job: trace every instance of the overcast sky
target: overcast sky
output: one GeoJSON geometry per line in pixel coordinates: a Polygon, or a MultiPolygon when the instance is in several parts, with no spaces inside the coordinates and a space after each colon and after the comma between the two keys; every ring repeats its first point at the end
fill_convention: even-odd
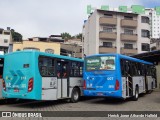
{"type": "Polygon", "coordinates": [[[129,6],[137,4],[143,5],[147,7],[151,7],[160,6],[160,0],[0,0],[0,28],[2,28],[6,29],[6,27],[10,27],[16,31],[22,34],[24,39],[31,37],[47,37],[52,34],[59,34],[63,32],[67,32],[73,35],[80,33],[82,30],[83,20],[87,19],[86,8],[88,4],[92,5],[93,7],[100,8],[102,4],[103,5],[108,5],[111,7],[117,7],[120,5],[127,5],[129,6]]]}

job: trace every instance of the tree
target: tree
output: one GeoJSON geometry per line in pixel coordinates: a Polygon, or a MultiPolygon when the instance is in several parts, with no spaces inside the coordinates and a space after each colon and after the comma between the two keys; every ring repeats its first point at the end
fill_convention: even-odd
{"type": "Polygon", "coordinates": [[[72,37],[69,33],[65,32],[66,33],[61,33],[62,39],[67,39],[67,40],[72,38],[72,37]]]}
{"type": "Polygon", "coordinates": [[[12,39],[13,37],[13,42],[22,42],[22,38],[23,36],[19,33],[14,31],[16,30],[12,29],[11,28],[12,39]]]}
{"type": "Polygon", "coordinates": [[[82,39],[82,33],[80,33],[76,35],[77,40],[78,39],[82,39]]]}

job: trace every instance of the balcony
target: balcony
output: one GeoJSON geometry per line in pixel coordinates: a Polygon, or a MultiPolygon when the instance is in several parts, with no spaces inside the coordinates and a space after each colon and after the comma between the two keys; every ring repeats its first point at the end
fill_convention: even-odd
{"type": "Polygon", "coordinates": [[[116,53],[116,47],[111,47],[111,48],[103,46],[99,46],[99,53],[116,53]]]}
{"type": "Polygon", "coordinates": [[[101,31],[99,34],[99,38],[102,39],[111,39],[116,40],[117,39],[117,35],[116,32],[109,32],[101,31]]]}
{"type": "Polygon", "coordinates": [[[102,25],[109,25],[107,24],[112,25],[117,25],[117,18],[110,18],[104,17],[100,17],[99,19],[99,23],[102,25]]]}
{"type": "Polygon", "coordinates": [[[137,52],[138,52],[136,48],[130,49],[125,48],[121,48],[121,54],[137,54],[137,52]]]}
{"type": "Polygon", "coordinates": [[[137,34],[126,34],[122,33],[121,36],[121,40],[133,41],[137,41],[138,39],[138,38],[137,34]]]}
{"type": "Polygon", "coordinates": [[[137,27],[138,23],[137,20],[128,20],[125,19],[121,20],[121,26],[124,27],[137,27]]]}

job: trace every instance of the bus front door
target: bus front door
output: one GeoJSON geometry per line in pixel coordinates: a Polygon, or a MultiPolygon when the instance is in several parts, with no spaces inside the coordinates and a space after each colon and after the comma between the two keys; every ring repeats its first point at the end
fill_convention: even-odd
{"type": "Polygon", "coordinates": [[[58,61],[57,64],[57,71],[58,85],[58,91],[57,98],[64,98],[68,97],[68,78],[69,80],[68,71],[68,62],[62,61],[58,61]]]}

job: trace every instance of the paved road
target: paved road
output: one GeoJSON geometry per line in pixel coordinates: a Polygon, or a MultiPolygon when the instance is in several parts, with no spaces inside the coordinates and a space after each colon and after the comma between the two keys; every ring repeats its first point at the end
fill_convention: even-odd
{"type": "MultiPolygon", "coordinates": [[[[138,101],[133,101],[130,99],[124,100],[126,101],[112,99],[102,98],[85,98],[80,101],[81,102],[75,103],[69,103],[64,100],[56,101],[46,101],[40,102],[36,101],[22,100],[15,102],[6,103],[2,100],[1,102],[0,100],[0,111],[160,111],[160,92],[156,91],[151,94],[142,94],[138,101]]],[[[84,119],[91,120],[95,119],[97,120],[99,119],[102,120],[107,118],[98,118],[99,117],[93,118],[86,118],[82,117],[77,119],[80,119],[78,120],[84,119]]],[[[73,118],[64,117],[66,118],[54,118],[54,120],[66,120],[76,119],[72,117],[73,118]]],[[[6,120],[17,120],[17,118],[6,118],[6,120]]],[[[44,120],[48,120],[52,118],[42,118],[39,120],[43,119],[44,120]]],[[[23,119],[29,120],[32,118],[24,118],[23,119]]],[[[155,118],[155,120],[156,120],[160,119],[160,118],[155,118]]],[[[113,118],[118,120],[120,118],[113,118]]],[[[147,119],[145,118],[140,118],[145,120],[147,119]]],[[[108,118],[107,119],[111,119],[112,118],[108,118]]],[[[154,120],[153,117],[152,120],[154,120]]]]}

